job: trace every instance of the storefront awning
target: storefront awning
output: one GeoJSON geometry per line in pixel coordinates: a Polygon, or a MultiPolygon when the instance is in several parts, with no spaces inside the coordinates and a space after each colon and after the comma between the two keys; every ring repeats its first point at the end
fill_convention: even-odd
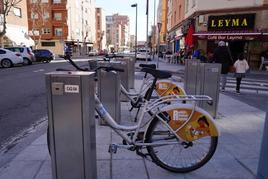
{"type": "Polygon", "coordinates": [[[34,46],[35,43],[34,42],[23,30],[12,28],[7,27],[5,36],[17,46],[28,46],[26,47],[34,46]]]}
{"type": "Polygon", "coordinates": [[[264,34],[260,32],[197,32],[192,35],[198,38],[202,40],[202,39],[207,40],[224,40],[228,41],[237,40],[255,40],[259,38],[260,38],[261,34],[262,35],[264,34]]]}

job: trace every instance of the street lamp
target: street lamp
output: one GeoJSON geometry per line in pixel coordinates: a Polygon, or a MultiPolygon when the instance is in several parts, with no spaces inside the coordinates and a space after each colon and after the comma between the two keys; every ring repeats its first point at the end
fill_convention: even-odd
{"type": "Polygon", "coordinates": [[[157,23],[159,35],[158,36],[158,44],[157,57],[158,55],[157,62],[157,69],[159,66],[159,57],[160,51],[159,53],[160,49],[160,34],[162,26],[162,23],[160,22],[157,23]]]}
{"type": "Polygon", "coordinates": [[[135,31],[135,62],[137,58],[137,18],[138,14],[137,10],[138,4],[136,3],[137,4],[132,4],[131,7],[135,7],[136,9],[136,16],[135,31]]]}

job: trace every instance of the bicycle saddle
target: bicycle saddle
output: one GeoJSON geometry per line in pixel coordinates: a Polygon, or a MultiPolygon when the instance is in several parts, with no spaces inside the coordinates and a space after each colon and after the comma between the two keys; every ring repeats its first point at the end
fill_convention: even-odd
{"type": "Polygon", "coordinates": [[[148,68],[142,68],[141,71],[144,72],[148,73],[155,77],[155,78],[162,79],[166,79],[171,77],[172,75],[171,73],[167,71],[159,70],[148,68]]]}
{"type": "Polygon", "coordinates": [[[139,67],[145,68],[156,69],[156,65],[154,64],[139,64],[139,67]]]}

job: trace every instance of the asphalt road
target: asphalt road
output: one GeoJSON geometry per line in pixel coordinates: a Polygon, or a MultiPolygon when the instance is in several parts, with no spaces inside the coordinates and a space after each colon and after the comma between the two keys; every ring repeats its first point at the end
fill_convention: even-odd
{"type": "MultiPolygon", "coordinates": [[[[36,64],[28,66],[20,66],[8,69],[0,68],[0,135],[0,150],[3,145],[10,141],[16,136],[29,128],[33,125],[35,125],[45,120],[46,120],[47,111],[45,81],[45,73],[54,71],[58,68],[64,68],[73,69],[72,66],[63,60],[55,60],[54,63],[50,63],[36,64]]],[[[87,63],[84,59],[84,62],[77,62],[81,65],[85,66],[87,63]]]]}

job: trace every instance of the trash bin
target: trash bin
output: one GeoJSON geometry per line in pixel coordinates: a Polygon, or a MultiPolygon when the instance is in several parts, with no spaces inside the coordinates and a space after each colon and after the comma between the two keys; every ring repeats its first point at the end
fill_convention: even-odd
{"type": "Polygon", "coordinates": [[[95,118],[94,114],[95,109],[94,92],[94,73],[90,72],[54,72],[46,74],[46,84],[48,104],[48,115],[49,131],[50,145],[52,169],[52,173],[53,179],[73,179],[77,178],[82,179],[93,179],[97,178],[96,159],[96,145],[95,122],[95,118]]]}

